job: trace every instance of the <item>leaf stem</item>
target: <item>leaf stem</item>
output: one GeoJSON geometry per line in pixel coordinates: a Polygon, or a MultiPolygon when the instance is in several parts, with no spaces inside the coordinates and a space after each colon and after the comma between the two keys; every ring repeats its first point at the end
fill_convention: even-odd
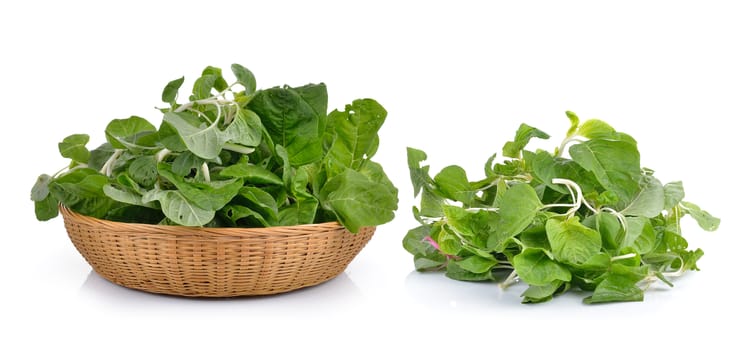
{"type": "Polygon", "coordinates": [[[110,177],[112,173],[114,164],[123,153],[123,149],[116,149],[109,159],[105,162],[100,171],[100,172],[108,177],[110,177]]]}
{"type": "Polygon", "coordinates": [[[504,282],[500,283],[500,288],[505,289],[519,281],[518,280],[518,275],[515,269],[509,275],[504,282]]]}
{"type": "Polygon", "coordinates": [[[638,255],[635,253],[629,253],[622,255],[613,257],[609,260],[612,261],[612,262],[620,260],[629,259],[636,257],[638,255]]]}

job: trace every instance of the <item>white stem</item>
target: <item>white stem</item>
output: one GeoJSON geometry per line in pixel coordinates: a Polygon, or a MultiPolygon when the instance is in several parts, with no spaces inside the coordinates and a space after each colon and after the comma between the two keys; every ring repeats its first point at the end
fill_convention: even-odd
{"type": "Polygon", "coordinates": [[[515,269],[514,269],[510,275],[509,275],[505,281],[500,284],[500,287],[504,289],[515,283],[518,279],[518,276],[515,269]]]}
{"type": "Polygon", "coordinates": [[[113,165],[123,152],[123,150],[121,149],[116,149],[109,159],[105,162],[100,171],[103,174],[109,177],[110,177],[113,169],[113,165]]]}
{"type": "Polygon", "coordinates": [[[625,232],[627,231],[628,227],[628,225],[624,216],[624,215],[611,208],[607,207],[604,207],[600,210],[603,211],[608,212],[613,215],[619,220],[622,227],[625,232]]]}
{"type": "Polygon", "coordinates": [[[206,182],[210,182],[210,174],[208,166],[206,162],[203,162],[201,166],[201,170],[206,182]]]}
{"type": "Polygon", "coordinates": [[[612,257],[610,260],[613,261],[611,262],[619,260],[630,259],[635,257],[638,255],[635,253],[630,253],[628,254],[612,257]]]}
{"type": "Polygon", "coordinates": [[[162,162],[164,158],[170,154],[171,152],[169,149],[165,148],[164,148],[158,152],[155,157],[157,162],[158,163],[162,162]]]}

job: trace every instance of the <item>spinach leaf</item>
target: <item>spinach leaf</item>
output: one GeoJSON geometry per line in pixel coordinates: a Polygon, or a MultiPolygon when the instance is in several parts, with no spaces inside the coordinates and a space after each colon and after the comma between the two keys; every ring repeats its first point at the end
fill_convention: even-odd
{"type": "Polygon", "coordinates": [[[606,122],[594,119],[581,123],[576,113],[566,112],[570,125],[565,138],[552,152],[525,149],[532,138],[549,138],[545,132],[525,124],[520,126],[513,141],[507,141],[502,150],[506,158],[498,163],[496,154],[485,160],[484,178],[474,180],[458,165],[447,166],[431,179],[429,167],[421,164],[427,157],[425,151],[407,148],[408,166],[414,195],[420,198],[420,205],[413,208],[413,215],[420,225],[409,231],[403,240],[403,247],[412,255],[416,270],[445,269],[448,278],[469,281],[497,280],[497,276],[508,274],[500,284],[504,288],[520,281],[529,285],[522,295],[524,303],[541,303],[574,289],[582,289],[592,294],[584,300],[587,304],[643,300],[643,290],[649,282],[660,281],[672,286],[668,279],[698,268],[697,263],[704,253],[701,249],[689,249],[689,242],[681,235],[680,218],[689,214],[705,231],[719,228],[720,220],[692,203],[684,201],[685,193],[681,182],[662,183],[651,170],[641,167],[637,141],[628,135],[617,131],[606,122]]]}
{"type": "Polygon", "coordinates": [[[338,221],[354,233],[364,226],[380,225],[391,220],[397,207],[398,191],[380,164],[372,160],[380,144],[379,131],[388,113],[375,99],[357,99],[346,105],[343,111],[335,110],[329,114],[327,88],[324,83],[258,89],[254,74],[242,65],[234,64],[230,67],[236,81],[228,82],[221,67],[207,66],[194,83],[187,101],[177,101],[185,77],[167,82],[159,97],[167,106],[159,109],[163,114],[158,128],[145,119],[135,116],[110,121],[105,130],[106,143],[91,151],[86,148],[90,136],[84,134],[70,135],[58,144],[60,155],[70,160],[69,166],[53,175],[41,175],[35,181],[30,194],[38,220],[48,220],[58,215],[58,206],[62,205],[85,215],[125,222],[159,223],[168,225],[258,227],[307,224],[338,221]]]}

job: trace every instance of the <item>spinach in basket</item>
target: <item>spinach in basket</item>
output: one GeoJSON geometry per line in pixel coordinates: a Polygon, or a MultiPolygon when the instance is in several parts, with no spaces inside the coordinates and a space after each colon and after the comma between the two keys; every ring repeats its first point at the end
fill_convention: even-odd
{"type": "Polygon", "coordinates": [[[495,164],[495,154],[484,163],[485,178],[474,181],[469,179],[463,168],[455,165],[446,167],[433,177],[429,176],[429,166],[421,166],[428,156],[418,149],[408,148],[408,163],[415,196],[421,195],[420,207],[414,207],[414,215],[421,225],[409,231],[403,241],[404,248],[414,255],[414,263],[417,270],[444,270],[449,278],[467,281],[497,280],[506,287],[520,280],[529,286],[523,294],[523,303],[544,302],[575,287],[592,292],[584,302],[593,303],[643,300],[643,287],[660,280],[672,287],[670,279],[689,270],[698,270],[697,262],[703,255],[702,249],[690,249],[681,234],[681,218],[687,215],[695,219],[701,228],[708,231],[716,230],[721,221],[684,199],[684,190],[681,181],[662,184],[651,169],[641,167],[636,141],[629,135],[619,132],[601,120],[588,120],[581,124],[575,114],[567,112],[571,125],[565,138],[554,151],[524,149],[532,138],[548,139],[549,135],[538,129],[522,123],[513,141],[507,142],[502,150],[505,160],[495,164]]]}
{"type": "Polygon", "coordinates": [[[169,106],[160,109],[164,115],[159,127],[138,116],[111,120],[105,131],[107,142],[92,150],[87,149],[88,134],[69,135],[59,143],[59,153],[71,163],[55,174],[39,176],[31,192],[37,218],[45,221],[57,216],[60,204],[82,214],[117,221],[192,226],[241,227],[261,227],[317,223],[337,220],[352,232],[358,232],[360,227],[380,225],[393,219],[398,202],[397,190],[385,173],[381,165],[371,160],[379,145],[378,133],[388,112],[373,99],[359,99],[339,110],[328,113],[327,90],[325,84],[310,84],[298,87],[282,86],[257,91],[254,75],[242,65],[232,64],[232,70],[237,82],[228,84],[219,68],[208,66],[195,82],[188,101],[180,104],[177,100],[184,77],[169,82],[163,90],[162,101],[169,106]]]}

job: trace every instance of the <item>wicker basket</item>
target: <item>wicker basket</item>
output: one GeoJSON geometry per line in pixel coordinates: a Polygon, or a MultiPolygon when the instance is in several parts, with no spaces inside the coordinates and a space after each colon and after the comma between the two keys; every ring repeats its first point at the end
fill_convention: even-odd
{"type": "Polygon", "coordinates": [[[264,228],[200,228],[122,223],[86,217],[62,207],[61,211],[69,237],[77,249],[98,274],[114,283],[127,287],[157,293],[198,297],[223,297],[276,294],[322,283],[340,274],[372,237],[376,227],[362,228],[358,234],[352,234],[337,222],[318,224],[264,228]]]}

